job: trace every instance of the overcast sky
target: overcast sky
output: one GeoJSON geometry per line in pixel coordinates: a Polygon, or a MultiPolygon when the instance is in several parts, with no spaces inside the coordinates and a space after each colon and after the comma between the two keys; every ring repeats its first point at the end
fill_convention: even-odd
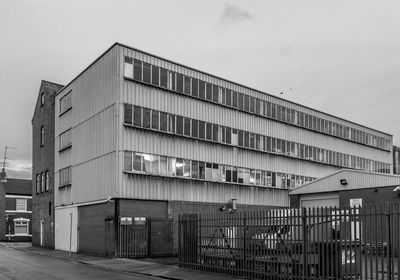
{"type": "Polygon", "coordinates": [[[0,154],[2,162],[5,145],[12,146],[19,150],[10,150],[7,162],[7,172],[10,177],[31,178],[31,121],[41,79],[66,84],[116,41],[144,50],[149,52],[252,87],[394,135],[394,143],[400,146],[399,115],[400,97],[400,1],[345,0],[325,1],[318,0],[288,1],[215,1],[146,1],[120,0],[106,1],[96,0],[40,1],[0,0],[0,154]]]}

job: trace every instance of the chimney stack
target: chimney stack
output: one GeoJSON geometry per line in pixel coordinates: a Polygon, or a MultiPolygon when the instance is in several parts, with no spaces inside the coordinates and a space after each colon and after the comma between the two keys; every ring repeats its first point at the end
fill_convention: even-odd
{"type": "Polygon", "coordinates": [[[3,182],[7,182],[6,176],[7,177],[5,170],[5,168],[3,167],[1,172],[0,173],[0,181],[3,182]]]}

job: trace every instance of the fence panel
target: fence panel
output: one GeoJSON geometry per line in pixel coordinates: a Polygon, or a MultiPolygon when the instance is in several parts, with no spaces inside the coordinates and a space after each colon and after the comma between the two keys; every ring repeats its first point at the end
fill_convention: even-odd
{"type": "Polygon", "coordinates": [[[199,214],[181,215],[179,219],[179,265],[184,267],[235,276],[248,277],[254,279],[335,279],[400,280],[398,275],[400,264],[398,260],[400,239],[400,205],[379,206],[373,205],[362,208],[352,208],[342,209],[334,208],[278,209],[254,212],[199,214]]]}

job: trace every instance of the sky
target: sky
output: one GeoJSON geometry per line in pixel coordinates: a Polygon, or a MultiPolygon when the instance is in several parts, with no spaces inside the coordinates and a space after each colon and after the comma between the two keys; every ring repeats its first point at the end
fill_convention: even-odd
{"type": "Polygon", "coordinates": [[[292,0],[231,1],[221,0],[183,1],[87,0],[0,0],[0,157],[2,162],[5,146],[16,147],[7,151],[6,170],[9,177],[31,179],[32,134],[31,122],[41,80],[46,80],[65,85],[116,41],[280,97],[392,134],[396,145],[400,145],[399,115],[400,99],[400,1],[344,0],[292,0]]]}

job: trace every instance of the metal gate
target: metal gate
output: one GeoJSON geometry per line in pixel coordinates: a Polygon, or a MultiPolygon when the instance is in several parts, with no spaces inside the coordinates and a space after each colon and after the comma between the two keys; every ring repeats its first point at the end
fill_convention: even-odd
{"type": "Polygon", "coordinates": [[[118,230],[117,251],[116,256],[120,258],[135,258],[158,257],[173,256],[173,219],[153,218],[139,218],[125,217],[119,219],[118,226],[118,230]]]}
{"type": "Polygon", "coordinates": [[[172,256],[173,252],[173,224],[172,219],[161,219],[151,218],[149,224],[149,235],[150,239],[149,246],[149,251],[148,253],[149,257],[163,257],[172,256]]]}

